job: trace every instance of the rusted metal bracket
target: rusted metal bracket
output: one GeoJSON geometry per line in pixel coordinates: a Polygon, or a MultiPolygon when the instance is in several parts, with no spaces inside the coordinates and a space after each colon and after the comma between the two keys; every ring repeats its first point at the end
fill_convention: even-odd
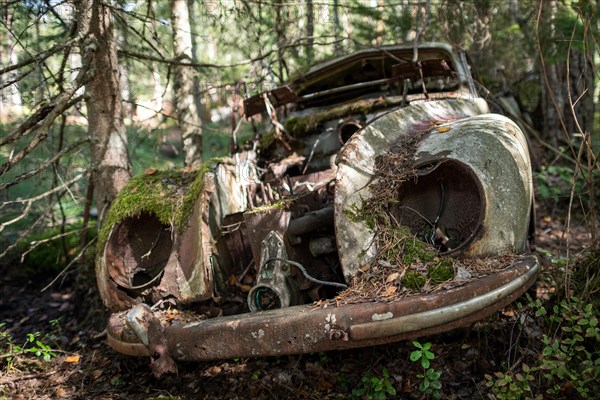
{"type": "Polygon", "coordinates": [[[285,248],[285,244],[281,236],[276,231],[271,231],[263,241],[262,244],[260,266],[257,278],[257,284],[252,288],[248,294],[248,304],[251,312],[264,311],[264,310],[288,307],[297,304],[298,300],[297,288],[293,284],[290,279],[290,265],[280,260],[287,259],[287,253],[285,248]]]}
{"type": "Polygon", "coordinates": [[[151,358],[151,366],[154,376],[158,378],[167,373],[177,373],[177,368],[175,363],[168,353],[167,341],[159,320],[154,315],[150,307],[145,304],[139,304],[130,310],[126,316],[126,324],[130,327],[140,340],[147,348],[151,358]]]}

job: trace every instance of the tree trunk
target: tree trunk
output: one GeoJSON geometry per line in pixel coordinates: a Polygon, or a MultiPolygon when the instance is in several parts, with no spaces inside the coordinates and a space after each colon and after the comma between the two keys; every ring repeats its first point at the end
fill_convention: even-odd
{"type": "Polygon", "coordinates": [[[574,37],[570,47],[566,48],[558,45],[565,41],[566,32],[560,32],[556,19],[560,3],[556,0],[541,3],[541,18],[548,31],[541,35],[540,42],[542,47],[539,51],[542,67],[542,90],[543,132],[545,139],[555,146],[561,143],[570,143],[574,133],[592,132],[594,107],[593,100],[593,65],[590,58],[584,52],[577,49],[575,44],[583,38],[574,37]]]}
{"type": "Polygon", "coordinates": [[[335,42],[334,45],[334,49],[335,55],[342,55],[342,47],[339,41],[340,35],[339,31],[340,31],[339,11],[339,7],[338,0],[333,0],[333,24],[334,38],[335,42]]]}
{"type": "Polygon", "coordinates": [[[287,42],[286,36],[285,29],[284,10],[285,4],[281,3],[277,3],[275,6],[276,11],[275,18],[275,23],[276,39],[278,60],[279,84],[284,83],[288,75],[287,67],[284,56],[285,54],[285,49],[287,42]]]}
{"type": "MultiPolygon", "coordinates": [[[[129,118],[131,122],[135,121],[137,114],[137,94],[138,90],[134,81],[132,81],[130,74],[132,67],[130,60],[131,59],[125,58],[120,66],[120,75],[121,93],[122,99],[126,99],[127,101],[123,108],[123,113],[129,118]]],[[[123,47],[127,47],[129,43],[129,30],[127,26],[122,26],[119,30],[119,42],[123,43],[123,47]]]]}
{"type": "MultiPolygon", "coordinates": [[[[179,126],[182,133],[185,166],[201,164],[202,159],[202,130],[201,122],[194,97],[194,68],[187,66],[175,65],[174,70],[174,84],[175,104],[179,126]]],[[[189,14],[186,0],[170,0],[171,16],[173,35],[174,56],[176,61],[192,63],[192,53],[191,27],[189,21],[189,14]]]]}
{"type": "Polygon", "coordinates": [[[314,43],[314,8],[312,0],[306,0],[307,14],[307,35],[306,56],[306,60],[308,65],[312,65],[314,56],[314,48],[313,50],[314,43]]]}
{"type": "MultiPolygon", "coordinates": [[[[6,29],[0,31],[0,69],[18,63],[17,51],[14,47],[14,39],[12,35],[12,30],[13,16],[10,11],[10,7],[6,7],[3,11],[4,15],[0,15],[4,23],[6,29]]],[[[16,83],[0,90],[0,122],[7,122],[9,115],[20,111],[22,103],[21,95],[16,83]]],[[[15,71],[7,73],[6,81],[11,81],[19,74],[15,71]]]]}
{"type": "Polygon", "coordinates": [[[130,178],[130,169],[127,138],[123,122],[121,94],[119,80],[119,67],[114,39],[111,9],[100,0],[81,0],[78,4],[78,29],[83,33],[87,33],[91,39],[82,50],[85,58],[92,56],[91,70],[95,73],[86,84],[86,104],[88,119],[88,133],[91,140],[92,178],[95,189],[96,201],[101,223],[107,209],[119,191],[130,178]]]}
{"type": "MultiPolygon", "coordinates": [[[[189,19],[189,23],[191,28],[192,60],[193,63],[199,63],[198,52],[198,24],[195,23],[196,17],[195,0],[187,0],[189,19]]],[[[202,108],[200,80],[198,75],[194,74],[193,78],[194,90],[194,99],[198,116],[201,122],[205,122],[203,118],[203,110],[202,108]]]]}

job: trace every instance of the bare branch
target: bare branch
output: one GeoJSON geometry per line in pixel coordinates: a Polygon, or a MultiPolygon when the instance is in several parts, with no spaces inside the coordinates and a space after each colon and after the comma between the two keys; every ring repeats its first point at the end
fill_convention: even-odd
{"type": "MultiPolygon", "coordinates": [[[[52,102],[40,108],[18,127],[5,137],[0,139],[0,147],[13,142],[31,131],[38,130],[52,110],[52,102]]],[[[67,103],[64,108],[63,112],[79,102],[84,96],[78,96],[67,103]]]]}
{"type": "MultiPolygon", "coordinates": [[[[18,243],[20,243],[25,237],[29,236],[48,215],[53,212],[54,206],[58,201],[68,190],[63,190],[52,203],[48,205],[43,213],[36,221],[32,223],[26,231],[22,232],[18,239],[12,244],[5,249],[0,255],[0,260],[4,257],[17,247],[18,243]]],[[[34,201],[38,200],[43,197],[47,197],[51,192],[54,193],[58,189],[63,189],[63,187],[55,188],[48,192],[35,198],[28,199],[27,203],[29,208],[34,201]]],[[[2,229],[10,224],[2,224],[2,229]]],[[[65,183],[64,185],[70,184],[76,180],[72,180],[71,183],[65,183]]]]}
{"type": "MultiPolygon", "coordinates": [[[[297,40],[291,43],[274,50],[271,50],[255,58],[240,61],[235,63],[230,64],[196,63],[186,62],[170,59],[129,51],[130,50],[121,49],[117,52],[121,55],[138,59],[158,62],[171,65],[180,66],[187,66],[197,68],[231,68],[246,65],[263,60],[273,54],[282,49],[299,47],[306,38],[302,38],[301,40],[297,40]]],[[[341,41],[346,40],[346,38],[330,41],[332,42],[315,43],[315,45],[329,45],[341,41]]],[[[323,38],[327,38],[331,36],[319,36],[323,38]]]]}
{"type": "Polygon", "coordinates": [[[0,75],[23,67],[34,63],[38,64],[42,62],[54,54],[66,48],[71,46],[80,39],[75,37],[62,44],[56,45],[51,48],[33,56],[16,64],[11,65],[4,68],[0,70],[0,75]]]}
{"type": "Polygon", "coordinates": [[[23,263],[26,256],[28,254],[36,248],[41,245],[55,240],[61,238],[71,235],[71,234],[78,233],[82,231],[82,229],[75,229],[77,230],[73,230],[58,234],[49,238],[44,239],[35,241],[35,240],[30,242],[31,247],[21,254],[20,262],[23,263]]]}
{"type": "Polygon", "coordinates": [[[82,144],[89,142],[89,139],[86,138],[70,145],[61,150],[61,151],[51,158],[47,160],[34,170],[25,173],[20,175],[13,180],[9,182],[0,185],[0,190],[3,190],[9,187],[17,184],[24,180],[28,179],[36,175],[53,164],[63,156],[68,153],[75,148],[79,147],[82,144]]]}
{"type": "Polygon", "coordinates": [[[20,199],[4,202],[0,205],[0,209],[7,205],[12,204],[34,203],[32,202],[38,201],[47,197],[57,192],[62,190],[66,193],[65,189],[72,185],[72,184],[76,182],[86,175],[87,175],[87,171],[86,171],[76,176],[70,180],[66,182],[62,183],[62,185],[56,187],[46,192],[36,196],[24,199],[20,199]]]}
{"type": "Polygon", "coordinates": [[[35,71],[35,66],[27,71],[19,75],[13,79],[9,81],[1,83],[0,85],[0,89],[3,89],[14,84],[18,82],[24,78],[32,72],[35,71]]]}
{"type": "Polygon", "coordinates": [[[45,287],[40,291],[43,292],[49,288],[51,286],[73,265],[84,255],[86,250],[95,242],[97,238],[93,238],[78,254],[53,280],[45,287]]]}
{"type": "Polygon", "coordinates": [[[4,229],[6,227],[13,224],[26,217],[29,213],[31,211],[32,203],[28,203],[27,205],[21,214],[11,220],[4,222],[0,224],[0,231],[1,233],[4,229]]]}

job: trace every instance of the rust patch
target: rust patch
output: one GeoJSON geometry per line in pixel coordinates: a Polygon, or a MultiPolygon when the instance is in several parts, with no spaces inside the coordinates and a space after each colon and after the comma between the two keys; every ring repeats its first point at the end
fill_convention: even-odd
{"type": "Polygon", "coordinates": [[[143,213],[136,217],[129,217],[120,222],[114,229],[107,244],[106,261],[108,271],[112,279],[120,286],[127,289],[138,290],[157,284],[168,262],[173,244],[171,237],[171,228],[163,224],[153,214],[143,213]]]}
{"type": "MultiPolygon", "coordinates": [[[[456,288],[448,290],[442,294],[414,295],[391,303],[369,302],[354,304],[344,304],[325,308],[313,305],[219,318],[186,324],[173,324],[164,329],[170,355],[180,360],[203,360],[295,354],[362,347],[388,343],[442,332],[469,324],[486,316],[503,307],[524,292],[535,280],[540,267],[534,257],[529,256],[503,270],[456,288]],[[388,323],[393,318],[384,318],[380,321],[374,321],[373,315],[387,316],[391,314],[395,318],[417,314],[456,304],[468,299],[475,299],[513,281],[517,282],[515,288],[488,307],[484,307],[468,314],[457,313],[450,322],[436,326],[429,326],[427,321],[413,321],[404,331],[387,336],[371,333],[370,329],[378,325],[363,325],[375,322],[388,323]]],[[[122,331],[117,331],[112,327],[119,325],[117,316],[113,316],[109,324],[109,336],[115,336],[110,340],[117,342],[126,341],[122,331]]]]}

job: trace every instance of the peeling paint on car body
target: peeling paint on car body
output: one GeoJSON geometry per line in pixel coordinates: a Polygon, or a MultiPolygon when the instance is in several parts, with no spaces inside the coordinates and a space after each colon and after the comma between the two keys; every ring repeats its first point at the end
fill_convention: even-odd
{"type": "MultiPolygon", "coordinates": [[[[215,162],[206,170],[192,211],[178,231],[161,224],[148,224],[150,232],[137,236],[141,242],[135,252],[119,252],[119,246],[127,245],[128,236],[123,233],[99,251],[97,277],[102,299],[113,310],[130,310],[112,313],[108,323],[108,344],[121,353],[136,356],[153,356],[158,345],[163,360],[207,360],[309,353],[384,344],[445,331],[477,321],[516,299],[534,282],[541,268],[535,257],[527,254],[533,199],[530,161],[525,137],[517,125],[506,117],[490,113],[486,101],[478,96],[463,52],[447,45],[434,43],[419,46],[420,64],[411,64],[413,45],[365,50],[321,64],[290,84],[245,100],[247,116],[267,109],[278,128],[259,136],[250,148],[215,162]],[[439,202],[440,182],[444,212],[436,216],[445,225],[451,245],[437,255],[441,258],[455,253],[465,258],[513,255],[514,263],[475,280],[467,270],[456,273],[457,286],[432,293],[418,292],[386,301],[337,302],[337,295],[371,267],[377,253],[376,228],[347,211],[360,209],[373,198],[377,158],[411,139],[415,146],[410,163],[418,173],[398,190],[398,218],[414,232],[424,223],[406,210],[414,210],[426,220],[434,220],[429,203],[439,202]],[[186,310],[189,319],[168,318],[159,306],[164,300],[178,306],[193,302],[189,310],[210,309],[204,313],[186,310]],[[156,249],[159,238],[166,266],[162,269],[143,262],[156,249]],[[286,107],[287,121],[278,121],[273,107],[286,107]],[[142,284],[134,283],[133,275],[141,272],[142,284]],[[154,233],[155,225],[171,235],[154,233]]],[[[109,236],[114,235],[124,221],[117,221],[109,236]]],[[[135,222],[122,232],[135,232],[135,222]]]]}

